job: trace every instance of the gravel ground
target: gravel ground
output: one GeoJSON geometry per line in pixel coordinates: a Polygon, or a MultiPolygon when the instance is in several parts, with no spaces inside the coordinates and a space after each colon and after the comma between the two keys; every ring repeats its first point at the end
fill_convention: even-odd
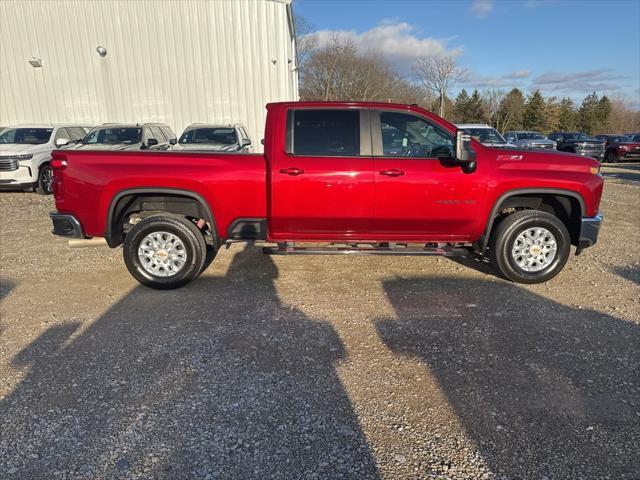
{"type": "Polygon", "coordinates": [[[51,236],[47,212],[53,208],[53,199],[26,193],[0,193],[0,479],[76,478],[331,479],[639,479],[640,475],[640,165],[608,166],[603,209],[606,220],[599,245],[572,259],[559,277],[544,285],[521,287],[496,278],[481,261],[395,257],[265,257],[257,248],[239,244],[221,252],[202,277],[179,291],[161,292],[139,287],[126,271],[119,250],[97,248],[69,250],[64,241],[51,236]]]}

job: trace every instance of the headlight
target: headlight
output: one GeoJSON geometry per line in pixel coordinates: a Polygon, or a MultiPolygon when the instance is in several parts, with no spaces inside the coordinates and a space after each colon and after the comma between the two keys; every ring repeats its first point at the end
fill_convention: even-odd
{"type": "Polygon", "coordinates": [[[15,158],[18,160],[29,160],[33,158],[33,154],[24,154],[22,155],[17,155],[15,158]]]}

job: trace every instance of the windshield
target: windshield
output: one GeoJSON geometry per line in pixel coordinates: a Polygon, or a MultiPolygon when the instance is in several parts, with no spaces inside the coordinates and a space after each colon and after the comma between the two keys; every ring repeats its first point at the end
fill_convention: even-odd
{"type": "Polygon", "coordinates": [[[518,139],[522,139],[526,140],[531,139],[545,139],[547,138],[543,135],[539,133],[535,132],[523,132],[518,134],[518,139]]]}
{"type": "Polygon", "coordinates": [[[46,144],[49,140],[51,136],[53,128],[16,128],[12,129],[4,129],[0,135],[0,144],[29,144],[33,145],[42,144],[46,144]]]}
{"type": "Polygon", "coordinates": [[[232,145],[237,144],[237,138],[235,128],[194,128],[183,133],[179,141],[180,144],[209,144],[232,145]]]}
{"type": "Polygon", "coordinates": [[[468,133],[474,138],[482,143],[499,144],[505,144],[506,142],[504,138],[493,128],[465,128],[464,130],[468,133]]]}
{"type": "Polygon", "coordinates": [[[577,132],[572,132],[568,133],[565,133],[564,136],[565,139],[574,140],[587,140],[591,138],[591,137],[583,133],[577,132]]]}
{"type": "Polygon", "coordinates": [[[82,141],[83,144],[131,144],[138,143],[141,141],[142,127],[123,127],[125,128],[116,127],[112,128],[100,128],[92,130],[82,141]]]}

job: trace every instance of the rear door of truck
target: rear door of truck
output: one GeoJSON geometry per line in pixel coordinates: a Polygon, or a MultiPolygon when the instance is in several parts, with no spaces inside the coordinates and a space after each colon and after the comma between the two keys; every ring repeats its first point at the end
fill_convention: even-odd
{"type": "Polygon", "coordinates": [[[317,240],[364,239],[374,231],[374,167],[371,148],[369,109],[361,107],[306,107],[290,108],[286,115],[285,138],[277,139],[278,144],[284,143],[284,149],[278,151],[271,160],[270,217],[270,237],[277,240],[297,240],[312,239],[317,240]]]}

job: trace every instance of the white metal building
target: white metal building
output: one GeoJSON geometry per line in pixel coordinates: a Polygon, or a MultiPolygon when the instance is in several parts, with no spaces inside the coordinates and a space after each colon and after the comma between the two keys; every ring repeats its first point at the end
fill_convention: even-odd
{"type": "Polygon", "coordinates": [[[186,125],[194,122],[245,123],[259,151],[267,102],[298,99],[298,90],[294,29],[290,0],[2,0],[0,4],[0,124],[68,122],[91,124],[110,122],[165,122],[179,135],[186,125]]]}

